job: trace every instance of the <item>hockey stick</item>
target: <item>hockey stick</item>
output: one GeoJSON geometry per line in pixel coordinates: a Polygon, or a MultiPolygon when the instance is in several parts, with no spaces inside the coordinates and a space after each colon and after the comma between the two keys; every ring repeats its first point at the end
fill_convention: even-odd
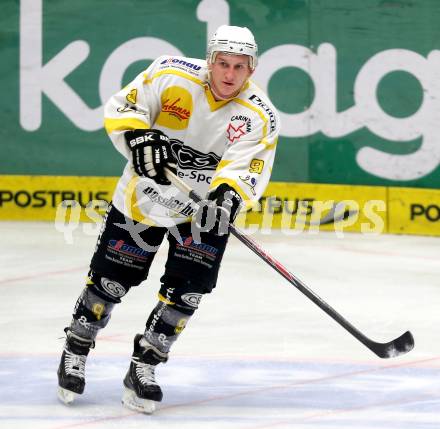
{"type": "Polygon", "coordinates": [[[346,209],[343,203],[339,202],[333,205],[329,212],[325,216],[320,219],[316,221],[311,220],[309,221],[305,220],[305,224],[311,226],[317,226],[330,224],[345,220],[357,214],[359,212],[356,210],[352,210],[346,209]]]}
{"type": "MultiPolygon", "coordinates": [[[[413,349],[414,345],[414,340],[410,331],[406,332],[399,337],[389,342],[385,343],[376,342],[368,338],[314,292],[298,278],[291,273],[279,262],[271,256],[259,245],[232,224],[230,224],[230,232],[247,247],[251,250],[289,282],[306,296],[364,345],[381,358],[389,358],[398,356],[406,353],[413,349]]],[[[168,169],[165,169],[167,178],[181,191],[186,194],[196,203],[200,203],[203,199],[185,183],[168,169]]]]}

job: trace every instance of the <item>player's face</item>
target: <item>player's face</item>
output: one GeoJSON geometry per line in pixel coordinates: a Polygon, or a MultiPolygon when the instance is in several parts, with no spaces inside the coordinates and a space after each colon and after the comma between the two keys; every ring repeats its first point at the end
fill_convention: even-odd
{"type": "Polygon", "coordinates": [[[218,53],[214,63],[210,64],[211,76],[211,85],[214,94],[222,98],[228,98],[232,97],[238,93],[245,82],[251,76],[252,72],[249,66],[249,57],[245,55],[234,55],[218,53]]]}

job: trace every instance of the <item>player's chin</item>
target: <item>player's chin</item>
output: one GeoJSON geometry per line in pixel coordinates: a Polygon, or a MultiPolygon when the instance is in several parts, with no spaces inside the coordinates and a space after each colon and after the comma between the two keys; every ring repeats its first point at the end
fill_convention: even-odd
{"type": "Polygon", "coordinates": [[[223,89],[223,97],[227,98],[233,95],[237,92],[237,88],[234,86],[224,86],[223,89]]]}

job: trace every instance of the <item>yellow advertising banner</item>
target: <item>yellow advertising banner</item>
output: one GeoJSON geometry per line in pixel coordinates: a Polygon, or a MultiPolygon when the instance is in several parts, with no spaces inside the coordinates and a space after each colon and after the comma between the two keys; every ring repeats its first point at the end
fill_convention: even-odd
{"type": "Polygon", "coordinates": [[[388,200],[389,214],[389,233],[411,234],[432,235],[440,236],[440,190],[436,189],[395,188],[389,188],[388,200]]]}
{"type": "Polygon", "coordinates": [[[114,177],[87,177],[65,176],[28,176],[13,175],[9,176],[0,176],[0,220],[54,221],[58,210],[67,210],[73,207],[81,209],[81,221],[91,221],[94,215],[88,216],[86,212],[96,210],[102,213],[105,208],[103,204],[97,201],[105,201],[110,202],[118,179],[114,177]]]}
{"type": "MultiPolygon", "coordinates": [[[[392,233],[431,235],[440,235],[440,190],[432,189],[400,188],[373,186],[273,182],[269,184],[265,193],[253,210],[239,215],[236,221],[237,226],[251,230],[258,229],[284,229],[296,232],[318,230],[341,232],[392,233]]],[[[54,221],[57,215],[68,219],[70,210],[76,210],[80,221],[97,221],[111,200],[118,178],[114,177],[38,176],[27,176],[12,175],[0,177],[0,220],[54,221]]]]}
{"type": "Polygon", "coordinates": [[[382,233],[387,231],[386,198],[386,188],[382,187],[321,184],[274,182],[270,183],[258,207],[245,215],[241,215],[237,221],[239,225],[250,228],[264,228],[289,229],[298,231],[316,229],[324,230],[370,232],[382,233]]]}

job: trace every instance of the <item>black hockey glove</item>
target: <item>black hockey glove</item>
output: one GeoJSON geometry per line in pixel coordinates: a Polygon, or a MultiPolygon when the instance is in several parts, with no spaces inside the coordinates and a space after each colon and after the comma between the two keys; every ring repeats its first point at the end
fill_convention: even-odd
{"type": "Polygon", "coordinates": [[[168,136],[159,130],[153,129],[144,130],[139,129],[125,132],[125,138],[132,155],[132,161],[135,171],[139,176],[151,178],[158,184],[167,185],[171,184],[165,175],[164,167],[169,167],[174,173],[176,170],[176,161],[172,152],[168,136]]]}
{"type": "Polygon", "coordinates": [[[221,184],[215,189],[209,192],[206,199],[198,212],[196,216],[196,225],[203,231],[210,231],[219,236],[229,233],[229,224],[233,223],[239,211],[242,201],[241,197],[233,188],[226,184],[221,184]]]}

